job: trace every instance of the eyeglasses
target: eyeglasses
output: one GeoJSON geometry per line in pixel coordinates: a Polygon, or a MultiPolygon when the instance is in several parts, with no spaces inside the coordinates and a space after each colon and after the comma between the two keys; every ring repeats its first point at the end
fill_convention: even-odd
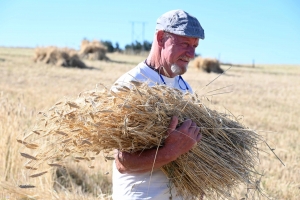
{"type": "MultiPolygon", "coordinates": [[[[186,83],[181,76],[182,75],[179,75],[178,84],[180,88],[180,89],[185,90],[189,90],[189,89],[186,83]],[[183,82],[185,87],[185,88],[181,86],[180,82],[183,82]]],[[[148,65],[146,61],[147,61],[147,59],[144,61],[145,65],[146,65],[153,70],[156,71],[154,68],[149,65],[148,65]]],[[[165,85],[167,85],[165,81],[160,73],[158,73],[160,77],[160,78],[165,85]]]]}
{"type": "MultiPolygon", "coordinates": [[[[185,90],[189,90],[189,89],[186,83],[183,79],[181,75],[179,75],[178,84],[180,88],[180,89],[185,90]],[[181,86],[180,81],[184,83],[185,87],[185,88],[181,86]]],[[[162,81],[166,86],[166,83],[163,78],[161,74],[159,74],[162,81]]]]}

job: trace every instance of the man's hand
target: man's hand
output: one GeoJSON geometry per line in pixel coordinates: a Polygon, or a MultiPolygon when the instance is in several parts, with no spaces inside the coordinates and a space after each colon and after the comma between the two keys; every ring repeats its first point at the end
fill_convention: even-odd
{"type": "Polygon", "coordinates": [[[130,153],[117,151],[115,157],[116,166],[120,173],[144,173],[149,171],[158,169],[167,164],[177,159],[181,155],[187,152],[195,145],[200,141],[201,137],[201,133],[199,133],[200,128],[196,124],[196,123],[189,119],[184,122],[180,127],[176,128],[178,124],[178,117],[174,116],[172,118],[167,132],[168,136],[166,139],[163,147],[144,150],[140,152],[130,153]]]}
{"type": "Polygon", "coordinates": [[[176,158],[182,154],[186,153],[187,152],[195,145],[199,142],[202,136],[200,132],[200,127],[197,127],[196,123],[189,119],[185,120],[182,125],[176,129],[176,127],[178,123],[178,117],[174,116],[173,116],[170,123],[168,133],[167,131],[168,136],[165,141],[164,147],[168,148],[175,154],[176,158]]]}

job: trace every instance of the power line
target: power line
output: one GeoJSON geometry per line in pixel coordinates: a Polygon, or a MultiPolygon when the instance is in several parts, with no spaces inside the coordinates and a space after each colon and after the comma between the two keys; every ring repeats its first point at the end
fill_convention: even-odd
{"type": "Polygon", "coordinates": [[[144,22],[136,21],[131,21],[132,27],[132,43],[137,40],[136,38],[135,27],[135,23],[140,24],[142,24],[142,41],[140,42],[144,42],[145,38],[145,24],[148,22],[142,21],[144,22]]]}

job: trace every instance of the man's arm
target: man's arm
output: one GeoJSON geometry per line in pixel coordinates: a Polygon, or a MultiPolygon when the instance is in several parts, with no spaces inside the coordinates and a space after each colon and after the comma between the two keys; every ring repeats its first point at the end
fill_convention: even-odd
{"type": "Polygon", "coordinates": [[[115,160],[117,168],[120,173],[142,173],[153,170],[158,169],[172,161],[176,160],[179,156],[187,152],[196,144],[200,141],[201,137],[201,133],[199,133],[200,128],[190,119],[185,121],[181,126],[176,129],[178,123],[178,119],[175,115],[170,122],[168,133],[167,131],[168,136],[166,139],[163,147],[155,148],[141,151],[141,152],[130,153],[118,151],[115,156],[115,160]]]}

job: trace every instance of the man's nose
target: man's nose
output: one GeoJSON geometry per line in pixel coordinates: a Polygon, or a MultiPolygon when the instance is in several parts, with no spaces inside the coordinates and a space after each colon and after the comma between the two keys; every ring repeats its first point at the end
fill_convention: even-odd
{"type": "Polygon", "coordinates": [[[195,48],[193,47],[189,47],[186,52],[186,56],[191,57],[189,58],[194,58],[195,54],[195,48]]]}

